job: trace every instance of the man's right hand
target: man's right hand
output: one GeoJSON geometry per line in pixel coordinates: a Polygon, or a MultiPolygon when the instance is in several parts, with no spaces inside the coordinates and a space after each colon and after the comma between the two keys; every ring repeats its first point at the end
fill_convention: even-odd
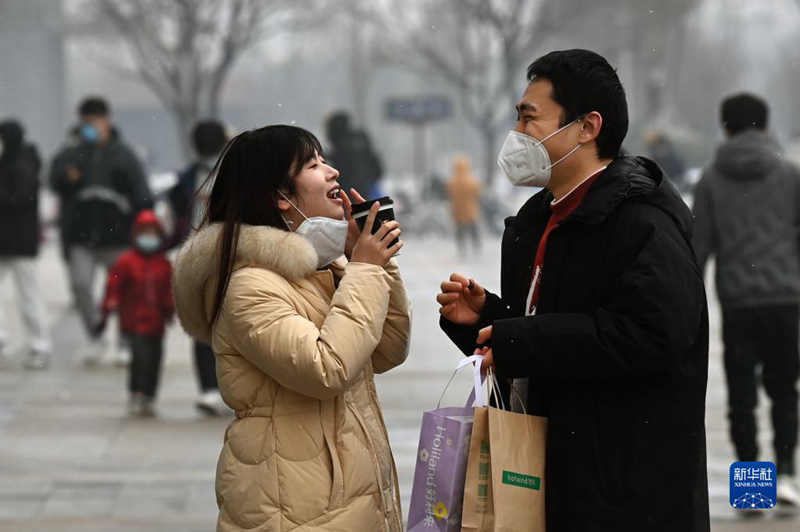
{"type": "Polygon", "coordinates": [[[450,280],[441,283],[441,292],[437,297],[437,301],[440,305],[440,314],[453,323],[461,325],[473,325],[477,323],[486,301],[486,290],[472,279],[469,279],[458,273],[452,273],[450,280]]]}
{"type": "Polygon", "coordinates": [[[71,164],[66,170],[66,175],[69,182],[75,183],[81,180],[82,174],[79,168],[71,164]]]}

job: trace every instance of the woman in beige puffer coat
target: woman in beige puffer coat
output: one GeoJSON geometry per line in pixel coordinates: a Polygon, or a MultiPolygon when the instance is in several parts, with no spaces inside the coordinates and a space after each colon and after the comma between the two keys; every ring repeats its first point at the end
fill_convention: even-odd
{"type": "Polygon", "coordinates": [[[399,234],[398,223],[385,224],[376,235],[360,235],[354,223],[316,226],[312,219],[342,220],[351,203],[337,188],[338,172],[323,163],[320,144],[309,132],[289,126],[271,126],[242,134],[230,143],[217,166],[205,224],[182,247],[175,266],[174,287],[177,311],[184,328],[194,337],[213,343],[222,398],[237,414],[227,430],[217,470],[218,531],[403,531],[397,476],[372,376],[402,364],[408,353],[411,308],[397,264],[392,257],[403,244],[387,247],[399,234]],[[329,240],[342,243],[344,257],[325,265],[331,249],[305,230],[321,230],[329,240]]]}

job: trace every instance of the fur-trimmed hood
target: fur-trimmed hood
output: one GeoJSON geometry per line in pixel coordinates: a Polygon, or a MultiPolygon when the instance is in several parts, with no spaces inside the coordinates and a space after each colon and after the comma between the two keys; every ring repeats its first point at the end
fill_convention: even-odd
{"type": "MultiPolygon", "coordinates": [[[[214,285],[219,257],[219,239],[223,224],[212,224],[201,229],[187,240],[178,253],[174,269],[173,288],[177,314],[181,324],[189,335],[210,343],[211,333],[210,317],[215,289],[214,285]]],[[[256,266],[271,270],[289,280],[305,277],[316,271],[318,256],[311,244],[302,236],[272,227],[241,225],[234,269],[246,266],[256,266]]]]}

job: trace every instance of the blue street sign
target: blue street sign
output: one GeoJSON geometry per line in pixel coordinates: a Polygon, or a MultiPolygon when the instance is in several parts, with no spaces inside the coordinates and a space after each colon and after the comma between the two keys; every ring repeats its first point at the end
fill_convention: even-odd
{"type": "Polygon", "coordinates": [[[450,102],[447,98],[441,97],[427,97],[423,98],[393,98],[386,101],[386,115],[389,120],[408,122],[419,124],[447,118],[451,115],[451,107],[450,102]]]}

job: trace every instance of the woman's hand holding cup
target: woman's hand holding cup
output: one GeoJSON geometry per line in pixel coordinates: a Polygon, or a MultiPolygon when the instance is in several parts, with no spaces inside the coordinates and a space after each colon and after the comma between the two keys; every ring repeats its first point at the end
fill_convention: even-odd
{"type": "MultiPolygon", "coordinates": [[[[389,261],[403,246],[405,242],[399,241],[395,245],[389,246],[402,233],[399,223],[394,219],[381,225],[377,232],[373,234],[368,230],[364,230],[356,242],[352,252],[351,261],[371,264],[384,267],[389,261]]],[[[366,229],[372,227],[380,208],[380,202],[375,202],[371,207],[365,225],[366,229]]]]}
{"type": "MultiPolygon", "coordinates": [[[[339,194],[343,202],[343,207],[346,219],[349,223],[348,234],[345,247],[345,255],[348,260],[352,260],[352,256],[353,250],[361,234],[361,230],[353,217],[352,208],[352,202],[344,190],[340,190],[339,194]]],[[[367,201],[352,187],[349,192],[353,197],[356,203],[362,203],[367,201]]]]}

